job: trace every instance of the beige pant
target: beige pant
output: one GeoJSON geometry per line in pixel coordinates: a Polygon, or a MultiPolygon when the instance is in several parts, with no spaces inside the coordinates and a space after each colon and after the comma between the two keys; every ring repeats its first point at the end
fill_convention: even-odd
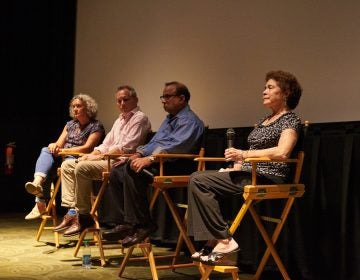
{"type": "Polygon", "coordinates": [[[62,201],[61,206],[69,208],[76,208],[80,214],[89,214],[91,209],[91,196],[93,184],[93,180],[102,180],[102,173],[108,169],[108,164],[107,160],[85,161],[66,160],[62,162],[61,169],[61,177],[62,197],[62,201]]]}

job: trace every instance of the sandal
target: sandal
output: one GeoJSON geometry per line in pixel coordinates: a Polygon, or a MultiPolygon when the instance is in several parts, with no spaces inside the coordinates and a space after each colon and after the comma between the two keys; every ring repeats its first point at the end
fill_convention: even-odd
{"type": "Polygon", "coordinates": [[[217,265],[220,266],[237,266],[237,262],[238,252],[241,250],[238,248],[228,253],[214,252],[212,252],[206,256],[204,256],[200,257],[200,262],[203,264],[213,266],[217,265]]]}
{"type": "Polygon", "coordinates": [[[202,256],[206,256],[210,254],[212,251],[213,247],[208,246],[204,246],[200,251],[198,251],[191,255],[191,259],[194,261],[200,261],[200,257],[202,256]]]}

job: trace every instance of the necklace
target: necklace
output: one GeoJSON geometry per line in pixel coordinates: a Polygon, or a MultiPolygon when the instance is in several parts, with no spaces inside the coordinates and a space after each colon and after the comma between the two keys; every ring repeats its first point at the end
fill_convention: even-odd
{"type": "Polygon", "coordinates": [[[289,112],[290,111],[283,111],[275,114],[273,114],[265,119],[263,123],[263,125],[267,125],[271,123],[272,123],[278,119],[283,115],[289,112]]]}

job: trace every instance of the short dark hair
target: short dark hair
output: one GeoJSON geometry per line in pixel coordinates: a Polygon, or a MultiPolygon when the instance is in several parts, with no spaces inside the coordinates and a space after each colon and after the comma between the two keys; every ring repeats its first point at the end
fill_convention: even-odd
{"type": "Polygon", "coordinates": [[[170,81],[172,82],[166,82],[165,85],[166,86],[174,85],[176,88],[176,94],[178,95],[182,95],[184,96],[186,101],[188,102],[190,99],[190,92],[188,88],[183,84],[179,82],[175,81],[170,81]]]}
{"type": "Polygon", "coordinates": [[[297,106],[299,102],[300,98],[302,94],[302,88],[297,79],[294,75],[288,72],[287,72],[279,70],[275,71],[269,71],[266,75],[266,79],[265,77],[266,82],[271,79],[275,80],[278,84],[282,91],[287,93],[288,95],[286,100],[287,106],[291,109],[295,109],[297,106]]]}
{"type": "Polygon", "coordinates": [[[117,88],[117,92],[123,90],[127,90],[129,92],[130,96],[137,98],[137,94],[134,88],[128,85],[122,85],[117,88]]]}

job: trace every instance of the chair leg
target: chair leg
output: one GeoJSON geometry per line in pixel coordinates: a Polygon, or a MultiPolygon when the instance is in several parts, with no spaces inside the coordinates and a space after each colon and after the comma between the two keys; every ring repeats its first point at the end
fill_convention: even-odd
{"type": "MultiPolygon", "coordinates": [[[[179,234],[178,241],[177,240],[177,245],[176,247],[174,256],[172,260],[172,266],[176,266],[174,265],[176,264],[181,251],[182,246],[184,242],[182,241],[184,241],[181,234],[179,234]]],[[[175,271],[175,267],[171,270],[175,271]]]]}
{"type": "MultiPolygon", "coordinates": [[[[49,201],[47,204],[46,208],[46,212],[41,216],[42,220],[39,227],[36,237],[36,241],[39,241],[43,232],[44,229],[53,229],[57,224],[57,219],[56,206],[55,199],[57,194],[60,187],[61,180],[59,176],[55,185],[55,187],[52,183],[51,190],[51,196],[49,201]],[[46,227],[47,222],[51,217],[53,226],[51,227],[46,227]]],[[[55,244],[56,248],[60,248],[59,235],[57,232],[54,232],[54,236],[55,244]]]]}
{"type": "Polygon", "coordinates": [[[119,271],[118,276],[121,277],[130,258],[135,247],[136,246],[131,246],[131,247],[127,249],[125,256],[120,266],[120,267],[119,271]]]}
{"type": "Polygon", "coordinates": [[[154,252],[153,254],[152,246],[150,242],[145,242],[147,243],[143,243],[132,246],[128,249],[124,258],[120,266],[119,273],[119,277],[122,277],[122,275],[124,271],[126,266],[132,255],[133,251],[136,247],[141,249],[145,258],[148,260],[153,280],[159,280],[158,276],[157,269],[155,261],[154,252]]]}
{"type": "Polygon", "coordinates": [[[289,199],[283,211],[281,222],[276,226],[271,240],[266,230],[263,225],[259,216],[253,208],[253,206],[249,207],[249,210],[263,238],[267,246],[267,248],[263,256],[255,274],[254,279],[259,279],[271,253],[282,275],[285,280],[290,280],[290,278],[283,263],[282,262],[274,246],[277,240],[283,226],[285,222],[290,209],[292,204],[293,203],[289,204],[289,199]]]}
{"type": "Polygon", "coordinates": [[[77,255],[79,251],[87,233],[87,229],[83,230],[85,231],[82,231],[80,235],[76,245],[75,248],[73,256],[76,257],[77,257],[77,255]]]}
{"type": "Polygon", "coordinates": [[[149,243],[148,252],[148,257],[150,265],[151,272],[153,280],[158,280],[158,276],[155,262],[154,255],[152,248],[151,243],[149,243]]]}
{"type": "Polygon", "coordinates": [[[38,230],[36,237],[36,241],[39,241],[45,226],[47,221],[47,217],[43,216],[42,219],[41,223],[38,230]]]}
{"type": "Polygon", "coordinates": [[[211,267],[206,267],[205,266],[204,271],[201,277],[201,280],[208,280],[210,275],[213,270],[213,268],[211,267]]]}
{"type": "Polygon", "coordinates": [[[94,234],[96,237],[98,245],[100,257],[101,262],[101,266],[104,267],[106,264],[106,262],[104,253],[102,240],[100,235],[100,231],[98,230],[97,229],[94,233],[94,234]]]}
{"type": "Polygon", "coordinates": [[[186,230],[186,228],[176,208],[176,206],[173,201],[172,201],[170,196],[166,190],[163,190],[162,192],[166,202],[169,207],[175,222],[176,222],[178,228],[180,232],[180,234],[185,242],[191,254],[193,254],[195,252],[195,248],[192,242],[188,236],[186,230]]]}

